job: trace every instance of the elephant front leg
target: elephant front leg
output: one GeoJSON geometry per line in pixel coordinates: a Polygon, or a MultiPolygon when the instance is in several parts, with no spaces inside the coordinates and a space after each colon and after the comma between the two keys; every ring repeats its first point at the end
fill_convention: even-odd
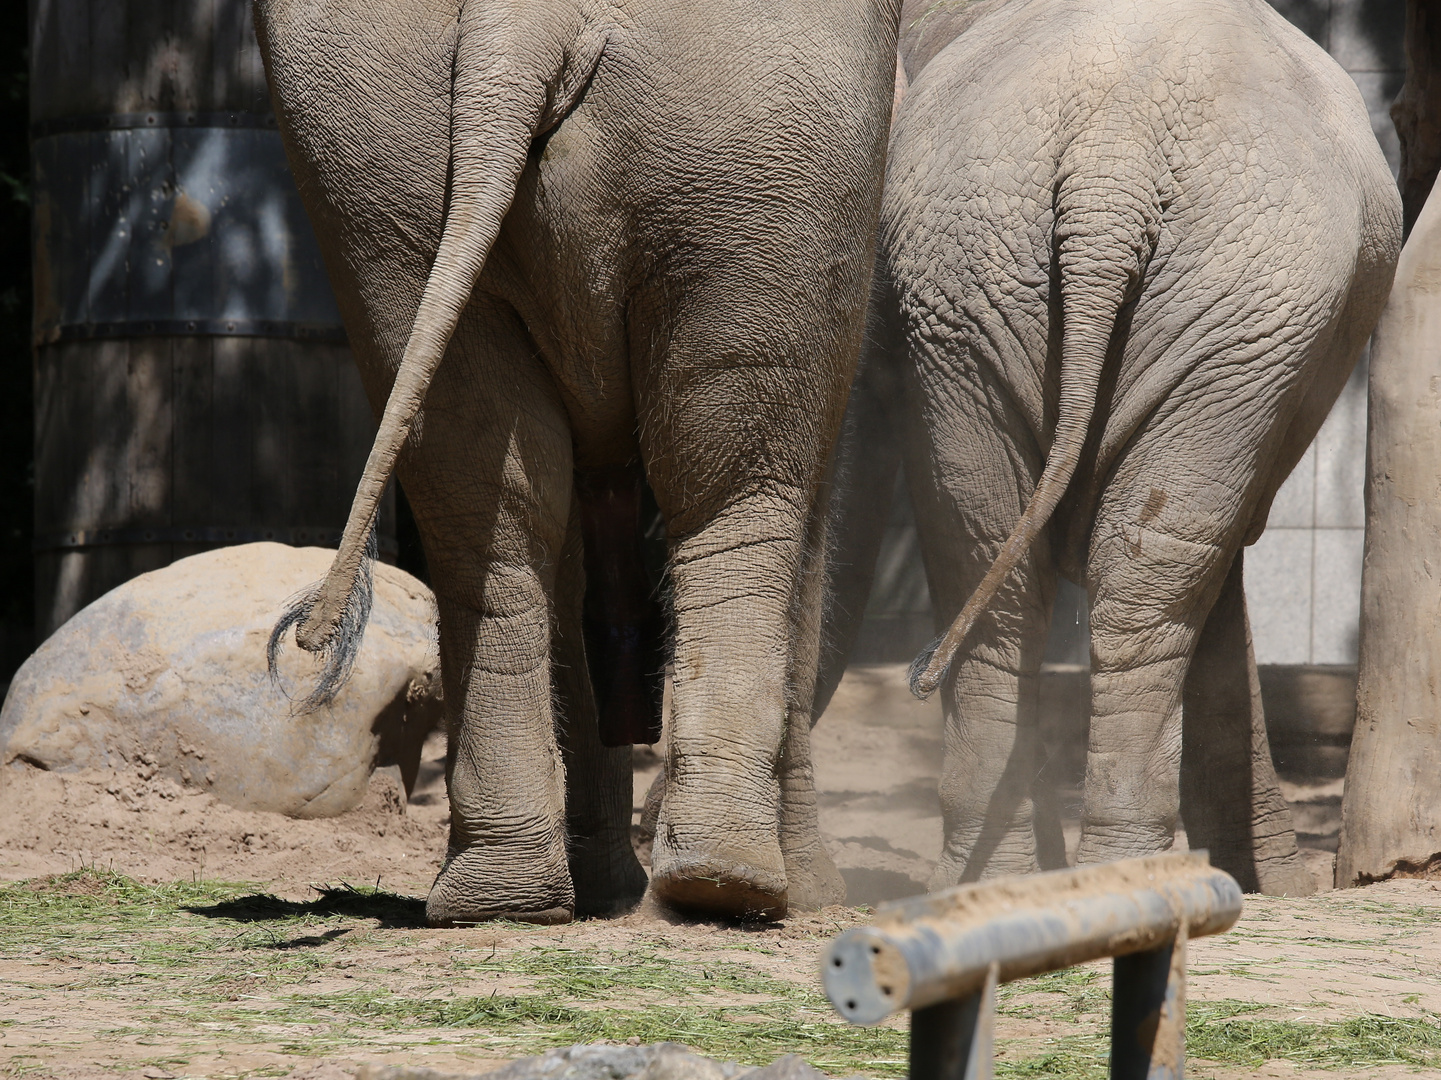
{"type": "Polygon", "coordinates": [[[665,618],[661,605],[655,597],[644,565],[642,508],[643,470],[638,463],[577,471],[576,498],[584,540],[585,596],[582,624],[597,712],[600,743],[607,747],[628,747],[636,743],[653,744],[660,740],[665,658],[665,618]]]}
{"type": "Polygon", "coordinates": [[[1191,847],[1208,849],[1212,864],[1235,876],[1243,891],[1296,896],[1315,892],[1315,882],[1300,859],[1289,808],[1280,791],[1270,753],[1244,597],[1243,550],[1238,551],[1198,642],[1184,685],[1180,790],[1181,812],[1191,847]]]}

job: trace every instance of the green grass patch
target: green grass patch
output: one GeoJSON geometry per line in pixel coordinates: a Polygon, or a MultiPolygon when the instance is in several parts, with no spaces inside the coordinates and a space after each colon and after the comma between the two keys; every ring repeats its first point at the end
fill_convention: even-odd
{"type": "MultiPolygon", "coordinates": [[[[475,935],[412,934],[423,922],[423,901],[377,889],[328,885],[309,901],[283,900],[241,883],[199,881],[146,885],[106,870],[89,869],[0,888],[0,956],[49,968],[30,985],[19,979],[10,985],[24,993],[52,992],[62,960],[65,997],[81,1009],[87,996],[125,1002],[116,1030],[174,1047],[221,1040],[233,1046],[267,1046],[306,1056],[395,1047],[420,1040],[524,1055],[571,1043],[604,1040],[679,1041],[713,1057],[760,1065],[795,1051],[829,1073],[898,1078],[906,1073],[907,1033],[899,1027],[854,1028],[839,1021],[813,981],[791,981],[789,970],[766,965],[786,951],[768,944],[692,938],[679,928],[600,947],[581,925],[563,933],[519,926],[496,926],[508,940],[503,946],[480,945],[475,935]]],[[[1274,1059],[1314,1068],[1351,1069],[1380,1065],[1441,1066],[1441,1026],[1436,1017],[1394,1018],[1369,1015],[1335,1023],[1274,1019],[1255,1003],[1191,1001],[1188,1008],[1188,1057],[1251,1069],[1274,1059]]],[[[998,1047],[998,1077],[1102,1080],[1107,1071],[1111,982],[1105,969],[1071,968],[1001,987],[999,1016],[1036,1025],[1058,1037],[1013,1039],[998,1047]]],[[[1420,919],[1414,910],[1369,912],[1404,927],[1420,919]]]]}
{"type": "Polygon", "coordinates": [[[905,1075],[907,1033],[891,1028],[856,1028],[834,1022],[828,1003],[795,1000],[809,995],[789,987],[785,997],[730,1006],[661,1004],[591,1005],[568,1003],[554,994],[499,995],[442,999],[419,999],[360,992],[304,1002],[311,1007],[346,1011],[393,1030],[406,1027],[479,1029],[501,1037],[509,1052],[538,1053],[552,1047],[603,1040],[677,1041],[709,1056],[755,1065],[767,1064],[786,1053],[798,1053],[823,1070],[835,1073],[861,1072],[878,1076],[905,1075]]]}
{"type": "Polygon", "coordinates": [[[1311,1022],[1269,1019],[1243,1015],[1257,1011],[1260,1007],[1242,1002],[1188,1003],[1187,1030],[1187,1056],[1231,1064],[1257,1066],[1271,1060],[1284,1060],[1313,1067],[1336,1068],[1398,1064],[1441,1067],[1441,1017],[1388,1017],[1370,1014],[1341,1021],[1311,1022]]]}

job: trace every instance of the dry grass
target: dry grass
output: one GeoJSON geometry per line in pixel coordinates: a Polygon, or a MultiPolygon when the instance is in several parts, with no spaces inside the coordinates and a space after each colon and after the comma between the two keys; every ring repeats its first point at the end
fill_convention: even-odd
{"type": "MultiPolygon", "coordinates": [[[[795,955],[813,956],[834,928],[823,927],[787,954],[778,939],[721,928],[653,926],[617,930],[615,924],[582,924],[561,930],[500,924],[466,933],[426,931],[421,901],[381,890],[344,886],[321,889],[310,902],[285,901],[236,883],[198,882],[145,885],[106,870],[86,870],[0,888],[0,1058],[11,1075],[48,1070],[43,1024],[57,1025],[51,1041],[85,1037],[101,1045],[164,1046],[164,1053],[126,1057],[123,1071],[145,1063],[182,1070],[200,1045],[267,1048],[284,1059],[387,1054],[447,1047],[472,1055],[477,1065],[577,1042],[679,1040],[708,1055],[759,1065],[796,1051],[829,1073],[898,1077],[905,1073],[906,1032],[900,1024],[862,1030],[840,1023],[795,955]]],[[[1386,1065],[1441,1067],[1441,1027],[1436,1016],[1398,1017],[1365,1014],[1337,1022],[1278,1019],[1255,1002],[1191,1001],[1188,1012],[1188,1057],[1247,1069],[1282,1060],[1307,1068],[1353,1070],[1386,1065]]],[[[998,1076],[1102,1078],[1106,1071],[1109,980],[1094,968],[1083,967],[1013,984],[1001,990],[998,1076]]],[[[1368,913],[1384,925],[1405,926],[1431,913],[1388,907],[1368,913]]],[[[289,1071],[273,1061],[250,1073],[289,1071]]]]}

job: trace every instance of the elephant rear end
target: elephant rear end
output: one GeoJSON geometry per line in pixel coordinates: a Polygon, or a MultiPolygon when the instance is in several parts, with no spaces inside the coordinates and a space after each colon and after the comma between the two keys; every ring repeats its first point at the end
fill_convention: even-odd
{"type": "MultiPolygon", "coordinates": [[[[934,885],[1036,867],[1031,785],[1038,748],[1035,689],[1057,568],[1090,588],[1093,714],[1080,860],[1103,860],[1168,848],[1179,812],[1183,684],[1189,719],[1245,745],[1239,758],[1187,733],[1187,755],[1243,770],[1252,880],[1295,881],[1295,842],[1269,766],[1258,705],[1246,691],[1249,660],[1238,552],[1264,522],[1267,504],[1330,408],[1380,310],[1399,245],[1400,205],[1355,86],[1331,60],[1259,0],[1035,0],[987,7],[953,41],[908,63],[910,85],[894,126],[882,222],[882,302],[893,329],[870,357],[897,366],[911,413],[906,463],[938,617],[962,613],[918,675],[946,691],[947,749],[941,787],[947,840],[934,885]],[[1219,703],[1186,681],[1198,643],[1226,651],[1225,677],[1242,688],[1219,703]]],[[[1214,804],[1187,808],[1197,822],[1214,804]]]]}
{"type": "MultiPolygon", "coordinates": [[[[571,0],[458,0],[449,4],[348,0],[344,6],[257,0],[273,90],[300,188],[314,219],[380,428],[335,564],[299,617],[296,641],[310,649],[334,640],[363,585],[364,537],[387,479],[399,467],[421,531],[439,605],[449,731],[450,849],[426,908],[437,925],[503,916],[545,921],[632,905],[644,881],[629,845],[628,755],[601,746],[587,661],[607,663],[602,632],[586,657],[579,542],[625,544],[635,513],[588,521],[585,509],[643,469],[667,518],[675,667],[669,777],[654,854],[654,886],[666,901],[710,913],[770,915],[838,898],[839,879],[819,843],[806,737],[817,633],[820,481],[859,341],[893,81],[896,11],[890,0],[816,0],[803,4],[571,0]]],[[[623,678],[627,733],[655,675],[656,650],[625,645],[610,674],[623,678]]],[[[644,590],[642,574],[618,585],[628,600],[644,590]]],[[[632,620],[649,635],[659,621],[647,609],[632,620]]]]}

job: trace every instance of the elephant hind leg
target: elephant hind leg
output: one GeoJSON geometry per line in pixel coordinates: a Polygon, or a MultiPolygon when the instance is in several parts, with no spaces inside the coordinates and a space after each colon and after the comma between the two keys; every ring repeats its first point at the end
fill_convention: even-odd
{"type": "Polygon", "coordinates": [[[822,596],[824,581],[826,515],[823,498],[812,511],[802,556],[803,565],[792,603],[791,673],[788,680],[786,726],[778,768],[780,794],[778,831],[788,882],[788,907],[793,910],[817,910],[831,904],[845,903],[847,886],[821,838],[810,739],[817,674],[820,665],[822,596]]]}
{"type": "Polygon", "coordinates": [[[583,510],[579,499],[573,504],[564,547],[557,569],[553,665],[558,734],[565,767],[568,863],[575,890],[575,913],[580,917],[620,915],[638,905],[648,881],[633,849],[630,832],[633,797],[633,770],[630,746],[606,746],[600,732],[597,707],[583,627],[582,596],[589,597],[583,566],[581,517],[583,510]]]}
{"type": "Polygon", "coordinates": [[[553,699],[552,629],[557,560],[565,545],[573,482],[570,423],[553,381],[519,319],[499,301],[479,296],[472,303],[430,391],[421,441],[407,455],[406,481],[436,587],[447,728],[447,785],[451,815],[447,856],[427,899],[427,920],[442,927],[504,917],[541,923],[570,920],[576,900],[567,857],[564,766],[557,741],[553,699]]]}
{"type": "MultiPolygon", "coordinates": [[[[1055,571],[1048,535],[1042,535],[1005,581],[990,608],[977,620],[942,686],[944,746],[939,789],[944,835],[943,849],[929,884],[932,890],[989,877],[1036,871],[1041,858],[1052,861],[1054,848],[1038,848],[1032,795],[1040,759],[1039,677],[1055,587],[1055,571]]],[[[928,411],[934,422],[905,424],[905,466],[939,627],[947,626],[981,581],[1025,505],[1042,467],[1042,456],[1017,409],[1008,407],[999,417],[978,403],[982,395],[952,395],[948,383],[925,383],[921,390],[938,398],[928,411]]],[[[1008,401],[1003,389],[996,388],[992,400],[1008,401]]],[[[968,378],[987,379],[986,373],[969,373],[968,378]]]]}
{"type": "Polygon", "coordinates": [[[1180,782],[1181,812],[1191,847],[1209,849],[1212,864],[1235,876],[1243,891],[1296,896],[1315,892],[1315,882],[1300,860],[1289,808],[1280,792],[1270,754],[1244,596],[1243,549],[1238,552],[1200,636],[1183,689],[1182,753],[1180,782]]]}

